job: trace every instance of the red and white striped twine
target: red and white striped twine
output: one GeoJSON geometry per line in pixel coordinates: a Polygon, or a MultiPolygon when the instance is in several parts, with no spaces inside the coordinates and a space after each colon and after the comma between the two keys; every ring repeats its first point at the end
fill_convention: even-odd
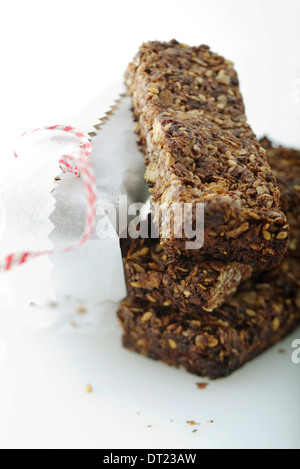
{"type": "MultiPolygon", "coordinates": [[[[52,130],[61,131],[73,134],[80,139],[79,147],[81,151],[75,154],[63,155],[59,161],[59,165],[63,171],[75,173],[76,177],[81,176],[83,180],[87,204],[86,217],[86,224],[84,232],[80,240],[62,249],[45,250],[38,252],[30,252],[14,253],[9,255],[0,262],[0,272],[4,271],[8,271],[17,266],[25,263],[40,256],[68,252],[82,245],[89,239],[93,232],[96,214],[96,209],[97,193],[96,182],[93,170],[89,160],[92,150],[92,146],[87,136],[83,133],[71,126],[58,125],[48,126],[26,131],[21,137],[26,135],[45,130],[52,130]],[[73,166],[74,161],[77,161],[77,166],[73,166]]],[[[19,157],[15,151],[15,157],[19,157]]]]}

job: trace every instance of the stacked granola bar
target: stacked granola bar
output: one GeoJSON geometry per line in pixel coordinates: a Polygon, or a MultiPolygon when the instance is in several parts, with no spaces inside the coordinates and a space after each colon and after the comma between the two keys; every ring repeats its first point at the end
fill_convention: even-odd
{"type": "Polygon", "coordinates": [[[289,249],[294,252],[294,255],[299,257],[300,249],[300,161],[300,150],[285,148],[281,146],[273,146],[270,140],[264,137],[260,142],[262,146],[266,149],[268,158],[274,170],[281,195],[280,199],[281,207],[286,214],[291,228],[291,235],[289,243],[289,249]]]}
{"type": "Polygon", "coordinates": [[[191,308],[189,314],[181,315],[178,309],[170,307],[164,308],[163,306],[132,297],[122,302],[118,311],[118,316],[124,332],[123,345],[128,349],[177,367],[181,366],[192,373],[213,379],[227,376],[292,331],[300,321],[300,296],[299,291],[300,273],[299,262],[291,256],[287,256],[279,268],[263,276],[259,280],[246,283],[236,295],[221,307],[209,314],[196,307],[191,308]]]}
{"type": "MultiPolygon", "coordinates": [[[[139,238],[131,241],[127,248],[123,249],[125,275],[129,294],[141,298],[145,298],[152,302],[167,306],[174,304],[183,312],[188,312],[191,305],[196,305],[207,311],[212,311],[233,295],[240,283],[250,277],[252,273],[252,266],[235,262],[226,262],[215,259],[209,259],[204,256],[195,259],[170,252],[156,239],[146,238],[148,239],[139,238]]],[[[149,216],[149,224],[152,222],[149,216]]]]}
{"type": "MultiPolygon", "coordinates": [[[[218,259],[230,260],[268,268],[278,265],[286,249],[289,233],[287,221],[279,206],[279,192],[274,175],[268,163],[265,150],[261,146],[251,128],[247,123],[237,75],[232,63],[212,52],[207,46],[191,47],[172,41],[168,43],[154,42],[143,44],[133,62],[129,65],[126,75],[126,84],[132,99],[134,115],[138,122],[136,128],[140,146],[145,156],[147,167],[145,176],[151,187],[155,221],[159,224],[161,240],[168,250],[186,250],[186,239],[181,224],[173,224],[169,233],[169,208],[175,203],[205,204],[204,232],[205,236],[204,246],[186,251],[186,255],[208,254],[218,259]]],[[[183,217],[182,224],[186,226],[187,220],[183,217]]]]}
{"type": "MultiPolygon", "coordinates": [[[[274,147],[266,138],[259,143],[245,118],[243,101],[239,91],[237,75],[231,63],[213,53],[205,46],[192,48],[172,41],[168,43],[155,42],[144,44],[126,73],[126,83],[132,97],[134,114],[138,122],[136,129],[147,166],[145,178],[149,183],[154,202],[154,222],[159,225],[160,239],[127,240],[123,248],[124,266],[129,296],[120,306],[118,316],[124,332],[123,341],[125,347],[175,366],[181,366],[198,375],[216,378],[228,375],[291,331],[300,321],[300,272],[298,235],[300,228],[300,152],[274,147]],[[186,249],[186,238],[169,235],[165,238],[166,214],[156,207],[169,206],[174,202],[195,204],[204,202],[205,212],[204,246],[191,251],[186,249]],[[292,227],[289,249],[282,261],[289,239],[289,225],[285,212],[292,227]]],[[[173,217],[174,232],[178,228],[173,217]]]]}

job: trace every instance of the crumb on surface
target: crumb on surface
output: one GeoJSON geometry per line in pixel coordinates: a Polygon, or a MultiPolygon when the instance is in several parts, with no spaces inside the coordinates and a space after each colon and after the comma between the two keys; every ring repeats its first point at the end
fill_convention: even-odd
{"type": "Polygon", "coordinates": [[[87,313],[86,312],[86,308],[82,307],[78,307],[77,310],[78,313],[81,314],[87,313]]]}
{"type": "Polygon", "coordinates": [[[286,352],[286,350],[281,348],[281,349],[278,350],[278,353],[281,354],[285,354],[286,352]]]}
{"type": "Polygon", "coordinates": [[[93,390],[92,386],[89,384],[88,384],[85,389],[86,393],[91,393],[93,390]]]}
{"type": "Polygon", "coordinates": [[[187,421],[186,422],[186,423],[192,426],[196,425],[200,425],[201,424],[193,420],[189,420],[187,421]]]}
{"type": "Polygon", "coordinates": [[[200,389],[206,389],[209,384],[209,383],[204,382],[202,383],[196,383],[196,384],[199,390],[200,389]]]}
{"type": "Polygon", "coordinates": [[[208,423],[214,423],[214,420],[209,420],[208,423]]]}
{"type": "Polygon", "coordinates": [[[199,430],[196,429],[195,428],[192,432],[193,433],[195,433],[199,430]]]}

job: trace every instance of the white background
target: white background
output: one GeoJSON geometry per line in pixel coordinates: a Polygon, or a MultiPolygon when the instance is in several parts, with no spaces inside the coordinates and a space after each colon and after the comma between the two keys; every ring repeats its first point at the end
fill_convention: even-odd
{"type": "MultiPolygon", "coordinates": [[[[15,141],[20,133],[29,128],[59,123],[67,123],[70,116],[122,75],[127,64],[137,50],[140,43],[150,39],[168,40],[173,38],[191,44],[207,43],[215,51],[234,61],[239,73],[249,121],[258,134],[268,133],[271,137],[287,145],[300,145],[300,2],[296,0],[240,0],[132,1],[79,1],[53,0],[49,2],[12,0],[1,5],[0,16],[1,77],[0,100],[1,172],[9,165],[15,141]]],[[[85,381],[70,365],[62,350],[56,345],[48,332],[29,333],[10,326],[1,326],[0,339],[8,343],[5,364],[0,365],[0,447],[49,447],[53,446],[110,447],[157,447],[161,446],[178,447],[189,444],[179,434],[163,428],[152,433],[128,409],[101,396],[93,397],[84,393],[85,381]]],[[[296,445],[296,439],[288,434],[283,446],[296,445]]],[[[251,446],[251,437],[245,436],[239,442],[240,446],[251,446]]],[[[265,444],[271,446],[271,441],[266,437],[265,444]]]]}

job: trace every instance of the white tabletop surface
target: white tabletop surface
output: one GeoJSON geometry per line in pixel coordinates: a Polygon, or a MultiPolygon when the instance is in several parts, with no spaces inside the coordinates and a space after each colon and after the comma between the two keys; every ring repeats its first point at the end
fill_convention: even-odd
{"type": "MultiPolygon", "coordinates": [[[[197,388],[196,383],[208,381],[137,355],[122,348],[120,342],[120,331],[113,311],[107,311],[100,326],[90,330],[80,323],[83,315],[73,314],[78,327],[74,328],[69,321],[51,330],[26,331],[13,326],[1,328],[0,338],[5,344],[5,357],[2,349],[0,399],[0,447],[13,448],[189,448],[300,448],[300,405],[299,400],[300,378],[300,364],[294,364],[291,359],[293,339],[300,338],[300,329],[267,352],[228,378],[212,382],[203,391],[197,388]],[[92,385],[93,393],[86,393],[86,385],[92,385]],[[187,424],[191,419],[201,425],[193,426],[187,424]]],[[[96,312],[87,310],[85,321],[96,312]]]]}

